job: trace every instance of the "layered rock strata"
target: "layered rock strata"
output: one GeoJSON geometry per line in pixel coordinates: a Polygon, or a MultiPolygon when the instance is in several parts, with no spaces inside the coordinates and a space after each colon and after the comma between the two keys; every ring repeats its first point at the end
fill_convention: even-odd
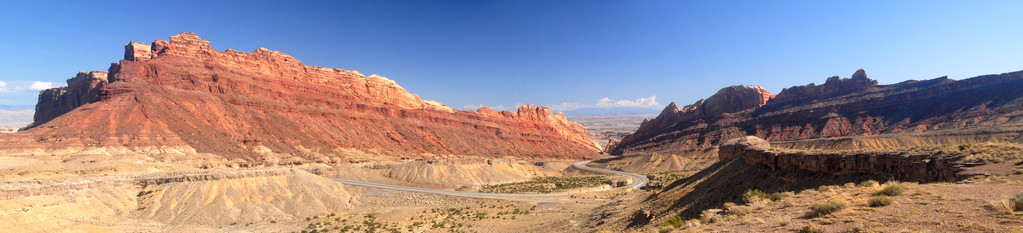
{"type": "Polygon", "coordinates": [[[736,92],[734,87],[726,88],[706,100],[681,108],[673,103],[667,106],[657,118],[643,123],[636,132],[625,137],[619,143],[610,146],[608,151],[613,154],[702,149],[719,145],[731,139],[752,135],[774,142],[852,136],[935,132],[939,130],[955,130],[989,128],[1002,128],[1015,125],[1023,125],[1023,85],[1023,71],[993,75],[986,75],[958,81],[945,77],[921,81],[912,80],[890,85],[877,85],[877,81],[869,79],[864,70],[857,70],[849,80],[831,76],[822,86],[813,84],[787,88],[775,96],[765,92],[736,92]],[[722,98],[722,93],[732,93],[732,98],[722,98]]]}
{"type": "Polygon", "coordinates": [[[762,164],[773,170],[781,170],[794,169],[838,175],[863,173],[888,176],[917,181],[954,181],[961,178],[958,174],[963,171],[960,157],[935,153],[911,154],[903,152],[823,153],[815,153],[804,151],[778,150],[772,149],[769,142],[751,135],[740,138],[734,139],[719,148],[719,161],[726,162],[738,158],[750,165],[757,164],[762,164]]]}
{"type": "Polygon", "coordinates": [[[175,148],[176,152],[213,154],[232,160],[283,163],[290,160],[327,162],[344,161],[346,157],[369,154],[390,159],[459,156],[576,159],[594,157],[598,152],[583,127],[544,107],[524,105],[516,111],[495,112],[484,108],[474,111],[457,110],[410,93],[393,81],[378,75],[364,75],[358,71],[305,65],[288,54],[261,48],[249,53],[232,50],[216,51],[208,42],[189,32],[171,36],[169,41],[157,40],[150,44],[132,42],[125,46],[124,60],[111,65],[108,72],[84,72],[67,81],[69,86],[41,91],[34,124],[27,130],[0,137],[0,151],[13,154],[104,148],[121,153],[163,153],[161,148],[175,148]]]}

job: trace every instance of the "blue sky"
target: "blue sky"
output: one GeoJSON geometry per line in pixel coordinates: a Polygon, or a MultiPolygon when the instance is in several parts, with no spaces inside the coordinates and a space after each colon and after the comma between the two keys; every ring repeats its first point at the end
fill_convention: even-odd
{"type": "Polygon", "coordinates": [[[789,86],[823,82],[829,76],[849,77],[859,67],[883,84],[945,76],[958,80],[985,74],[1023,70],[1023,1],[333,1],[296,3],[280,1],[132,1],[110,2],[80,1],[4,1],[0,6],[0,105],[34,105],[39,87],[59,86],[80,70],[104,70],[123,56],[123,45],[132,40],[148,42],[182,32],[194,32],[212,42],[214,49],[250,51],[262,47],[287,53],[310,65],[344,68],[390,77],[412,92],[459,109],[480,105],[513,107],[518,104],[554,106],[556,110],[632,106],[657,112],[672,100],[684,105],[709,96],[722,87],[741,84],[760,85],[775,93],[789,86]]]}

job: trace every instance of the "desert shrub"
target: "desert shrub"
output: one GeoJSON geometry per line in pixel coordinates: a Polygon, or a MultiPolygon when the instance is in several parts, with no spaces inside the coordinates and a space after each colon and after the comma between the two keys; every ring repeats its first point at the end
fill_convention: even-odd
{"type": "Polygon", "coordinates": [[[739,216],[743,216],[752,213],[755,209],[755,207],[749,206],[733,206],[735,207],[728,208],[727,211],[728,214],[739,216]]]}
{"type": "Polygon", "coordinates": [[[843,209],[849,205],[845,201],[839,200],[832,200],[830,201],[815,204],[810,207],[812,213],[818,216],[823,216],[831,214],[843,209]]]}
{"type": "Polygon", "coordinates": [[[800,228],[798,232],[803,233],[824,233],[825,231],[821,227],[814,225],[807,225],[801,228],[800,228]]]}
{"type": "Polygon", "coordinates": [[[698,223],[705,224],[711,224],[716,223],[720,221],[719,216],[720,216],[718,212],[716,211],[709,210],[705,210],[701,212],[700,219],[698,219],[698,223]]]}
{"type": "Polygon", "coordinates": [[[861,182],[856,186],[861,187],[875,187],[880,185],[879,182],[872,180],[869,180],[861,182]]]}
{"type": "Polygon", "coordinates": [[[680,216],[676,216],[670,219],[669,219],[663,223],[662,222],[662,227],[670,227],[673,229],[677,229],[684,225],[684,221],[680,216]]]}
{"type": "Polygon", "coordinates": [[[723,210],[724,209],[728,209],[731,208],[735,206],[737,206],[737,204],[731,202],[727,202],[722,205],[723,210]]]}
{"type": "Polygon", "coordinates": [[[1014,203],[1014,210],[1017,211],[1023,211],[1023,193],[1020,193],[1010,200],[1010,201],[1014,203]]]}
{"type": "Polygon", "coordinates": [[[750,203],[754,201],[754,198],[758,198],[762,199],[767,200],[771,199],[771,195],[757,189],[748,189],[743,195],[743,201],[746,203],[750,203]]]}
{"type": "Polygon", "coordinates": [[[903,184],[897,183],[898,182],[894,182],[888,184],[881,190],[876,193],[876,195],[891,196],[896,196],[900,195],[906,191],[907,187],[903,184]]]}
{"type": "Polygon", "coordinates": [[[839,190],[840,188],[840,186],[834,185],[821,185],[823,186],[819,186],[816,190],[820,192],[825,192],[835,190],[839,190]]]}
{"type": "Polygon", "coordinates": [[[787,197],[789,197],[789,194],[787,193],[774,193],[770,195],[770,199],[773,201],[778,201],[787,197]]]}
{"type": "Polygon", "coordinates": [[[968,144],[962,144],[958,146],[958,148],[961,152],[962,151],[972,148],[971,147],[974,145],[968,144]]]}
{"type": "Polygon", "coordinates": [[[1017,208],[1016,203],[1012,201],[1006,200],[997,200],[995,201],[990,201],[986,207],[991,210],[999,214],[1011,214],[1015,212],[1017,208]]]}
{"type": "Polygon", "coordinates": [[[1009,183],[1009,180],[1006,179],[1001,177],[993,176],[987,178],[987,183],[992,184],[1004,184],[1009,183]]]}
{"type": "Polygon", "coordinates": [[[892,205],[890,204],[894,203],[894,198],[887,196],[881,195],[883,196],[876,196],[869,199],[868,202],[869,206],[874,207],[878,207],[892,205]]]}

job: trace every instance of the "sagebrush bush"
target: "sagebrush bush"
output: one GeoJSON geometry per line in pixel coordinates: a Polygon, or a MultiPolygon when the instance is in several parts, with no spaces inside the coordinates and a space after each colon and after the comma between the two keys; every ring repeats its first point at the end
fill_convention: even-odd
{"type": "Polygon", "coordinates": [[[894,203],[894,198],[887,196],[881,195],[883,196],[877,196],[873,197],[868,200],[868,203],[870,207],[878,207],[892,205],[890,204],[894,203]]]}
{"type": "Polygon", "coordinates": [[[758,198],[766,200],[770,200],[771,199],[771,195],[757,189],[748,189],[743,195],[743,201],[746,203],[752,203],[754,200],[754,198],[758,198]]]}
{"type": "Polygon", "coordinates": [[[861,187],[876,187],[880,185],[879,182],[872,180],[869,180],[861,182],[856,186],[861,187]]]}
{"type": "Polygon", "coordinates": [[[813,213],[818,216],[823,216],[831,214],[843,209],[848,206],[847,202],[840,200],[832,200],[826,202],[814,204],[810,208],[813,213]]]}
{"type": "Polygon", "coordinates": [[[819,192],[826,192],[840,189],[840,186],[834,185],[821,185],[823,186],[819,186],[816,190],[819,192]]]}
{"type": "Polygon", "coordinates": [[[662,227],[671,227],[675,229],[677,229],[683,226],[684,222],[681,216],[676,216],[670,219],[669,219],[663,223],[662,222],[662,227]]]}
{"type": "Polygon", "coordinates": [[[886,185],[883,189],[877,192],[876,195],[892,196],[896,196],[900,195],[905,192],[908,188],[903,184],[897,183],[891,183],[886,185]]]}
{"type": "Polygon", "coordinates": [[[789,195],[788,193],[774,193],[770,195],[770,199],[773,201],[778,201],[783,199],[790,196],[789,195]]]}

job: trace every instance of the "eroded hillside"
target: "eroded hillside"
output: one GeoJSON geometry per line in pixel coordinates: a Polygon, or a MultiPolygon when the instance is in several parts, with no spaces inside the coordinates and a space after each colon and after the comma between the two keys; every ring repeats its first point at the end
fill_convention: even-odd
{"type": "Polygon", "coordinates": [[[171,36],[169,41],[157,40],[150,44],[132,42],[125,46],[125,59],[111,65],[108,71],[83,72],[68,80],[67,86],[41,92],[33,126],[24,131],[0,137],[0,150],[7,154],[73,153],[84,150],[103,149],[110,153],[154,155],[167,154],[209,154],[224,159],[220,162],[282,164],[309,162],[334,162],[368,160],[395,160],[403,158],[498,157],[576,159],[594,157],[598,151],[582,126],[566,120],[563,114],[552,113],[548,108],[524,105],[517,112],[507,111],[497,112],[484,108],[474,111],[456,110],[410,93],[392,80],[376,75],[366,76],[357,71],[304,65],[298,60],[286,54],[261,48],[251,53],[232,50],[217,51],[207,42],[191,32],[171,36]]]}
{"type": "MultiPolygon", "coordinates": [[[[1016,72],[982,76],[956,81],[945,77],[921,81],[912,80],[890,85],[877,85],[876,81],[868,78],[862,69],[847,79],[832,76],[822,85],[812,84],[787,88],[775,96],[759,87],[739,86],[725,88],[709,98],[681,108],[672,103],[656,118],[644,123],[636,132],[627,136],[608,150],[613,154],[642,153],[662,151],[680,151],[709,148],[735,138],[750,135],[776,142],[855,136],[926,133],[944,131],[960,138],[946,139],[929,139],[933,141],[985,141],[981,137],[1023,123],[1023,83],[1023,72],[1016,72]],[[975,132],[977,136],[963,133],[975,132]]],[[[1000,140],[1019,140],[1017,136],[1000,140]]],[[[908,142],[916,139],[894,141],[908,142]]],[[[891,146],[913,145],[909,143],[891,146]]]]}

